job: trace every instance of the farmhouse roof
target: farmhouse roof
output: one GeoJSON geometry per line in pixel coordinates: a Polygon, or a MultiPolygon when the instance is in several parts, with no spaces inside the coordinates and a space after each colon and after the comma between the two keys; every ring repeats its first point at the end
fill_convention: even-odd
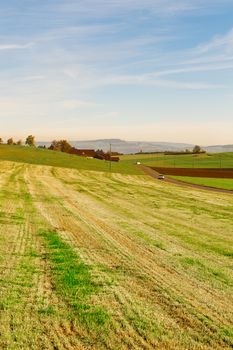
{"type": "Polygon", "coordinates": [[[90,157],[94,157],[96,153],[94,149],[77,149],[75,147],[71,148],[71,149],[69,153],[74,154],[81,156],[90,157]]]}

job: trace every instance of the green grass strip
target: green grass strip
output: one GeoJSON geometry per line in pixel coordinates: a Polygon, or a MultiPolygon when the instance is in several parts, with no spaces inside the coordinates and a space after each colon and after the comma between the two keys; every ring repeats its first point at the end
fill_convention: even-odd
{"type": "Polygon", "coordinates": [[[231,190],[233,190],[233,179],[213,178],[192,177],[182,176],[169,176],[169,177],[185,182],[204,186],[208,186],[216,188],[231,190]]]}
{"type": "Polygon", "coordinates": [[[97,306],[88,305],[88,299],[90,296],[99,292],[100,286],[94,282],[91,273],[91,269],[88,265],[84,264],[73,249],[65,242],[61,238],[57,232],[46,230],[40,230],[39,234],[44,238],[45,244],[48,250],[48,258],[51,264],[52,270],[52,278],[53,286],[56,291],[70,307],[71,315],[75,317],[75,321],[84,326],[90,330],[98,330],[98,328],[102,327],[108,322],[110,318],[106,311],[102,308],[97,306]]]}

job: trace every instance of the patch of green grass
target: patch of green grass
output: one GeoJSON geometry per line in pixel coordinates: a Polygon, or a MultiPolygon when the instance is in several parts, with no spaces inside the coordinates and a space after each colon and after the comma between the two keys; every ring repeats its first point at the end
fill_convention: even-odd
{"type": "Polygon", "coordinates": [[[135,329],[139,335],[145,339],[153,339],[157,338],[158,339],[161,334],[163,330],[162,326],[156,323],[154,319],[149,318],[149,319],[142,314],[137,313],[132,311],[126,310],[126,314],[128,319],[135,329]]]}
{"type": "Polygon", "coordinates": [[[166,250],[163,242],[159,241],[156,240],[149,236],[143,232],[136,232],[135,234],[142,239],[143,239],[144,242],[149,245],[157,248],[162,250],[166,250]]]}
{"type": "Polygon", "coordinates": [[[41,256],[41,255],[34,250],[32,249],[28,250],[28,252],[24,255],[32,258],[37,258],[41,256]]]}
{"type": "Polygon", "coordinates": [[[177,237],[189,245],[195,247],[195,249],[198,249],[202,251],[209,252],[213,252],[221,256],[226,256],[224,257],[232,258],[233,256],[233,251],[231,247],[227,241],[224,242],[223,239],[216,240],[213,242],[210,240],[203,241],[198,235],[198,231],[195,233],[187,235],[187,233],[186,232],[182,230],[182,225],[176,226],[180,228],[180,230],[167,231],[167,234],[177,237]]]}
{"type": "Polygon", "coordinates": [[[195,177],[179,176],[169,176],[172,178],[185,182],[204,186],[208,186],[216,188],[231,190],[233,191],[233,179],[229,179],[209,178],[195,177]]]}
{"type": "Polygon", "coordinates": [[[180,261],[183,266],[189,268],[193,268],[194,271],[196,271],[196,274],[199,279],[204,280],[216,281],[226,286],[233,286],[233,282],[222,270],[209,266],[205,263],[203,262],[199,259],[187,257],[182,257],[180,261]]]}
{"type": "Polygon", "coordinates": [[[91,295],[99,292],[100,288],[93,280],[91,273],[91,268],[82,262],[81,260],[68,244],[63,241],[55,231],[41,230],[40,235],[44,238],[45,244],[48,250],[48,258],[51,263],[54,288],[63,298],[67,302],[71,309],[73,314],[78,322],[90,329],[94,330],[107,324],[109,320],[109,316],[105,310],[100,307],[88,304],[88,300],[91,295]]]}
{"type": "Polygon", "coordinates": [[[49,306],[45,306],[38,309],[38,313],[40,314],[47,315],[54,315],[56,312],[55,308],[51,305],[47,305],[49,306]]]}

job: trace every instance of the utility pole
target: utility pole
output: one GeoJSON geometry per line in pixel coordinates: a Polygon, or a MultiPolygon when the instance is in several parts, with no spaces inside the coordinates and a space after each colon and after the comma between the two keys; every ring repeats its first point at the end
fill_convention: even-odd
{"type": "Polygon", "coordinates": [[[111,160],[111,146],[112,146],[110,142],[109,158],[109,171],[110,173],[112,169],[111,160]]]}

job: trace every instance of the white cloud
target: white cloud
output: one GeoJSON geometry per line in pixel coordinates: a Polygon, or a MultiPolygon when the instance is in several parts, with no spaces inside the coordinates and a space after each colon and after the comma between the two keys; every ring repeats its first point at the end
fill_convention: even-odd
{"type": "Polygon", "coordinates": [[[24,81],[33,81],[40,80],[44,80],[46,77],[42,75],[31,75],[33,76],[28,76],[21,79],[24,81]]]}
{"type": "Polygon", "coordinates": [[[215,71],[228,70],[233,68],[233,62],[231,63],[210,65],[194,66],[191,65],[190,67],[179,68],[162,71],[160,71],[153,73],[147,74],[152,77],[156,77],[170,75],[174,75],[182,73],[201,72],[215,71]]]}
{"type": "Polygon", "coordinates": [[[28,43],[26,44],[0,44],[0,50],[9,50],[22,49],[26,49],[31,47],[35,44],[33,43],[28,43]]]}
{"type": "Polygon", "coordinates": [[[165,75],[175,74],[183,72],[189,72],[191,68],[188,69],[172,70],[161,72],[153,72],[145,74],[133,74],[129,75],[127,74],[123,75],[117,74],[113,75],[108,73],[101,75],[95,72],[89,72],[76,73],[74,69],[74,71],[69,71],[68,76],[73,80],[77,80],[82,87],[83,90],[94,89],[99,87],[108,86],[148,86],[152,86],[171,89],[189,89],[193,90],[214,89],[218,89],[226,87],[222,84],[216,84],[205,82],[199,82],[191,81],[183,82],[176,80],[169,80],[161,79],[158,77],[165,75]]]}
{"type": "Polygon", "coordinates": [[[92,102],[80,100],[65,100],[60,103],[62,107],[68,110],[74,110],[78,109],[92,107],[96,105],[92,102]]]}
{"type": "Polygon", "coordinates": [[[196,54],[200,54],[207,53],[212,51],[216,52],[217,51],[222,51],[223,50],[225,54],[233,53],[233,27],[228,33],[222,36],[216,36],[211,40],[207,43],[202,44],[198,46],[195,50],[196,54]]]}
{"type": "Polygon", "coordinates": [[[64,39],[70,38],[74,38],[74,37],[79,40],[84,41],[91,38],[96,37],[104,33],[108,33],[110,34],[115,32],[116,30],[117,25],[109,24],[79,24],[81,25],[71,26],[65,26],[61,28],[58,28],[52,29],[44,33],[41,33],[37,36],[34,39],[35,42],[58,41],[64,39]]]}
{"type": "Polygon", "coordinates": [[[159,87],[173,89],[195,89],[193,90],[200,89],[198,90],[206,89],[210,89],[223,88],[225,85],[217,84],[213,84],[202,82],[184,82],[168,80],[163,80],[155,78],[153,73],[149,74],[140,75],[110,76],[99,80],[95,79],[95,83],[101,85],[133,85],[131,86],[140,85],[156,86],[159,87]]]}

